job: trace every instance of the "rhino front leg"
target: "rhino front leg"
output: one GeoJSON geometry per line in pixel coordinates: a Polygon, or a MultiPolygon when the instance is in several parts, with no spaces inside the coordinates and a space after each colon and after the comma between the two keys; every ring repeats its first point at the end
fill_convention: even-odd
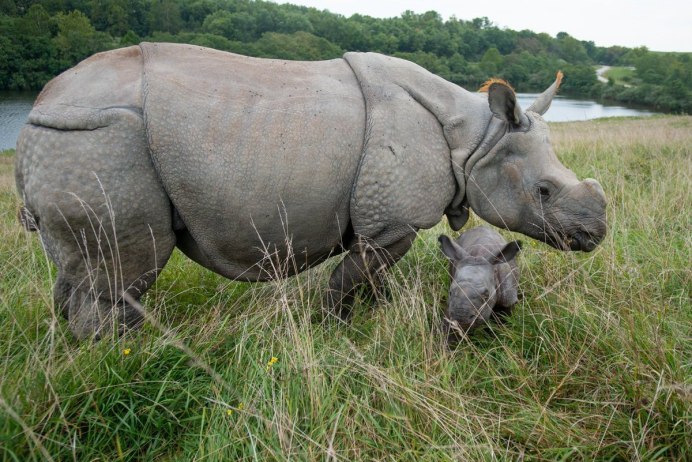
{"type": "Polygon", "coordinates": [[[366,283],[366,291],[374,293],[381,287],[383,274],[402,257],[410,248],[417,235],[413,231],[399,240],[384,247],[380,247],[363,238],[359,238],[356,243],[333,272],[330,278],[326,301],[326,309],[330,315],[334,315],[345,321],[350,317],[355,296],[357,289],[366,283]]]}

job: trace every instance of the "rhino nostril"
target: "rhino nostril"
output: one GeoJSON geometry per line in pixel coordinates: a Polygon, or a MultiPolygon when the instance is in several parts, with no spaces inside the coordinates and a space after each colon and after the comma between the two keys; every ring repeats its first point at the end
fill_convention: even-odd
{"type": "Polygon", "coordinates": [[[597,180],[590,178],[586,178],[582,183],[591,193],[593,195],[597,196],[601,199],[603,204],[605,204],[606,200],[605,194],[600,184],[597,180]]]}

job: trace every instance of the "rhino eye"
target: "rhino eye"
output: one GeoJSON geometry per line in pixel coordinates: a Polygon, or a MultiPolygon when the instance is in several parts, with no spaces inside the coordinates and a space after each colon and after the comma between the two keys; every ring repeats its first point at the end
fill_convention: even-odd
{"type": "Polygon", "coordinates": [[[547,200],[550,196],[550,191],[548,187],[544,186],[538,186],[537,189],[537,193],[541,200],[547,200]]]}

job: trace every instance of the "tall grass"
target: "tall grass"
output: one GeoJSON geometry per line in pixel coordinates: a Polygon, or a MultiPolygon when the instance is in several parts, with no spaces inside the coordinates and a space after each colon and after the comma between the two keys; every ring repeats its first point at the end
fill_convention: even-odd
{"type": "Polygon", "coordinates": [[[450,352],[438,331],[447,290],[446,264],[437,246],[436,235],[449,231],[444,224],[421,233],[412,250],[393,270],[388,282],[392,295],[375,307],[360,302],[349,326],[316,322],[328,276],[336,260],[287,280],[255,285],[228,281],[175,254],[143,302],[153,317],[139,332],[93,344],[73,341],[65,324],[51,309],[51,285],[55,273],[35,237],[17,225],[11,153],[0,155],[0,452],[5,460],[397,460],[690,460],[692,456],[692,306],[690,302],[692,229],[692,117],[660,117],[552,125],[554,147],[564,163],[582,177],[599,178],[609,198],[609,236],[593,254],[562,253],[530,240],[519,258],[521,270],[521,299],[507,322],[476,331],[450,352]]]}

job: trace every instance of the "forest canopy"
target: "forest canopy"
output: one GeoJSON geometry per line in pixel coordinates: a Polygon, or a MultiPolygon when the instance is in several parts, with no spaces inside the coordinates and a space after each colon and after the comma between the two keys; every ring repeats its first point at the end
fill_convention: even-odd
{"type": "Polygon", "coordinates": [[[53,77],[93,53],[147,41],[160,41],[189,43],[254,56],[286,59],[315,60],[337,58],[347,51],[374,51],[411,60],[446,79],[470,89],[476,88],[489,77],[504,78],[520,92],[540,91],[551,83],[558,69],[566,75],[562,89],[566,94],[638,104],[670,112],[692,112],[692,61],[689,53],[656,53],[643,48],[603,47],[560,33],[553,37],[548,34],[499,28],[486,17],[464,20],[453,17],[445,20],[433,10],[419,15],[408,10],[396,17],[382,19],[356,14],[348,18],[325,10],[256,0],[0,0],[0,90],[37,90],[53,77]],[[634,66],[634,76],[627,85],[598,83],[594,70],[595,65],[634,66]]]}

